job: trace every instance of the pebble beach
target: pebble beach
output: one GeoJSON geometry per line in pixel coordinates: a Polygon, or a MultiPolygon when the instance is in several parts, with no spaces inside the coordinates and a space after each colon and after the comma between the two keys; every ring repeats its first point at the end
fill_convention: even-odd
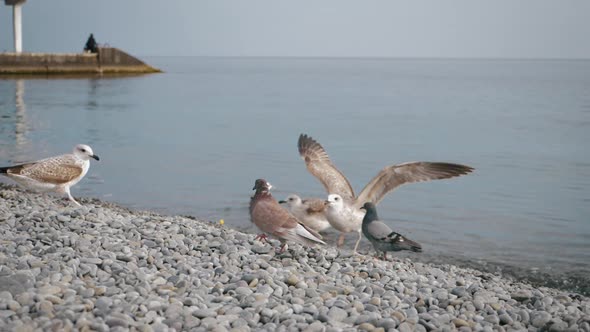
{"type": "Polygon", "coordinates": [[[53,196],[30,193],[15,187],[0,184],[0,331],[348,331],[586,331],[590,331],[590,300],[575,293],[545,287],[536,287],[486,272],[444,264],[417,263],[405,257],[385,261],[328,246],[312,248],[291,244],[286,252],[277,255],[271,246],[254,240],[256,234],[246,234],[222,225],[181,216],[167,216],[145,211],[135,211],[93,199],[80,199],[81,208],[53,196]]]}

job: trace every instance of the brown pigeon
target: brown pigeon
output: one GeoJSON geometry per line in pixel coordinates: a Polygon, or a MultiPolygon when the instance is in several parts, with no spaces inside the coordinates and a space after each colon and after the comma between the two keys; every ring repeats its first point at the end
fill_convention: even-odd
{"type": "MultiPolygon", "coordinates": [[[[316,244],[325,244],[318,233],[303,224],[286,210],[282,208],[276,200],[271,195],[270,190],[273,186],[264,179],[256,179],[254,189],[256,191],[250,202],[250,213],[251,221],[263,232],[278,237],[282,244],[279,253],[285,250],[287,241],[293,241],[308,246],[312,246],[316,244]]],[[[266,234],[262,234],[257,237],[259,239],[266,239],[266,234]]]]}

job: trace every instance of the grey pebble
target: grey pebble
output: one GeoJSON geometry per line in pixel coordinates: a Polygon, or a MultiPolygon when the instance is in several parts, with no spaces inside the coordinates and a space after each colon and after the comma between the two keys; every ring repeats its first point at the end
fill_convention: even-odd
{"type": "Polygon", "coordinates": [[[406,322],[399,324],[398,330],[401,332],[410,332],[414,331],[414,327],[408,323],[406,322]]]}
{"type": "Polygon", "coordinates": [[[337,307],[334,306],[333,308],[332,306],[328,312],[328,316],[331,321],[341,321],[348,316],[348,314],[344,309],[337,307]]]}
{"type": "Polygon", "coordinates": [[[467,291],[466,288],[461,286],[462,287],[455,287],[451,292],[451,294],[455,295],[459,297],[463,297],[467,295],[467,291]]]}
{"type": "Polygon", "coordinates": [[[539,328],[543,327],[550,321],[552,317],[549,313],[542,311],[536,311],[538,312],[533,312],[531,315],[531,322],[533,326],[539,328]]]}
{"type": "Polygon", "coordinates": [[[209,309],[201,309],[193,311],[193,315],[196,317],[201,319],[209,317],[214,317],[218,314],[213,310],[209,309]]]}
{"type": "Polygon", "coordinates": [[[498,316],[500,323],[503,325],[511,325],[513,323],[513,319],[507,314],[502,314],[498,316]]]}

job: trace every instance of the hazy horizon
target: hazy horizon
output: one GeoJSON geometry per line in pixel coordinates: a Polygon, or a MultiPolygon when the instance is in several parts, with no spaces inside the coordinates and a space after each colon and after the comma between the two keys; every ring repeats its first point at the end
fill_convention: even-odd
{"type": "MultiPolygon", "coordinates": [[[[273,57],[350,58],[533,59],[590,59],[590,44],[587,40],[590,32],[590,1],[576,0],[561,2],[542,0],[475,2],[468,0],[454,0],[442,3],[434,0],[423,0],[409,3],[392,0],[376,0],[370,3],[361,3],[350,0],[329,0],[319,3],[307,0],[294,3],[277,0],[260,0],[249,2],[226,0],[211,2],[145,2],[134,0],[122,2],[111,0],[88,2],[69,0],[56,0],[49,2],[27,1],[23,7],[23,51],[28,52],[44,52],[59,53],[80,52],[89,34],[93,32],[98,43],[118,47],[137,56],[273,57]]],[[[12,7],[0,5],[0,51],[12,51],[12,7]]]]}

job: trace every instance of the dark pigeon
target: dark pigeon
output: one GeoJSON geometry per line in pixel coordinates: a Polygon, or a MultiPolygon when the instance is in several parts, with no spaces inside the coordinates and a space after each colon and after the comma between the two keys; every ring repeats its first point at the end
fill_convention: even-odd
{"type": "Polygon", "coordinates": [[[362,226],[362,232],[367,239],[372,243],[376,251],[380,251],[384,253],[384,259],[387,260],[387,251],[395,251],[410,250],[416,252],[422,252],[422,248],[420,244],[408,239],[400,234],[393,231],[384,223],[379,220],[376,209],[375,204],[370,202],[368,202],[363,205],[362,209],[366,210],[366,213],[363,219],[362,226]]]}
{"type": "MultiPolygon", "coordinates": [[[[280,252],[284,251],[288,240],[308,246],[312,246],[316,244],[325,244],[318,233],[303,224],[286,210],[282,208],[276,200],[272,196],[270,192],[271,186],[265,179],[257,179],[253,190],[257,190],[251,199],[249,208],[251,220],[262,232],[266,233],[278,238],[282,244],[280,252]]],[[[261,233],[257,238],[262,239],[266,239],[266,235],[261,233]]]]}

